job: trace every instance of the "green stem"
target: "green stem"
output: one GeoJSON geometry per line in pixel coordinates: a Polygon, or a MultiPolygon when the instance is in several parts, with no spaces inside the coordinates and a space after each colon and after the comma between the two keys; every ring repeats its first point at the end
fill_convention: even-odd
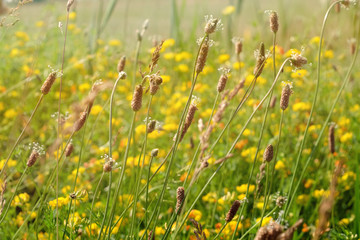
{"type": "Polygon", "coordinates": [[[94,204],[97,194],[98,191],[104,175],[104,170],[101,175],[100,179],[95,190],[91,206],[89,224],[90,232],[89,236],[91,240],[92,230],[92,220],[93,210],[94,204]]]}
{"type": "Polygon", "coordinates": [[[214,240],[216,240],[220,235],[225,228],[227,226],[228,222],[225,222],[225,223],[222,227],[219,232],[213,239],[214,240]]]}
{"type": "MultiPolygon", "coordinates": [[[[270,177],[270,184],[268,190],[269,191],[265,191],[266,195],[265,194],[265,199],[263,207],[262,212],[260,223],[260,227],[261,226],[264,216],[266,208],[268,204],[270,196],[275,173],[275,168],[277,160],[277,156],[279,151],[279,145],[281,138],[282,125],[283,121],[284,114],[284,110],[282,110],[281,115],[279,129],[279,135],[277,145],[275,150],[275,154],[272,166],[271,177],[270,176],[267,176],[267,180],[270,177]]],[[[267,174],[269,173],[267,170],[267,174]]],[[[268,165],[269,167],[269,162],[268,165]]],[[[266,187],[267,189],[267,184],[266,187]]]]}
{"type": "MultiPolygon", "coordinates": [[[[255,114],[262,105],[263,103],[270,94],[274,87],[281,73],[281,71],[284,66],[290,59],[291,58],[286,58],[280,68],[280,71],[278,72],[276,77],[270,89],[269,90],[255,109],[247,121],[235,140],[225,156],[226,156],[232,152],[235,147],[236,144],[242,135],[245,130],[247,126],[251,121],[255,114]]],[[[188,211],[186,215],[183,219],[178,229],[175,233],[174,238],[178,233],[180,228],[182,227],[191,211],[200,197],[206,189],[210,183],[225,163],[227,161],[223,161],[211,176],[206,183],[202,188],[202,189],[196,198],[188,211]]]]}
{"type": "Polygon", "coordinates": [[[28,171],[28,167],[27,165],[19,180],[15,188],[14,192],[11,197],[9,201],[8,200],[8,204],[7,207],[5,211],[2,215],[2,217],[0,221],[0,225],[3,222],[6,216],[11,204],[13,199],[15,196],[18,189],[24,178],[26,174],[27,169],[28,171]]]}
{"type": "Polygon", "coordinates": [[[289,210],[289,204],[292,200],[290,197],[292,196],[292,192],[296,175],[298,168],[301,156],[305,143],[309,127],[311,123],[312,119],[313,112],[315,111],[315,106],[317,102],[317,98],[319,90],[320,80],[320,76],[321,70],[320,72],[321,60],[321,53],[325,28],[331,9],[337,4],[343,2],[342,0],[341,1],[337,1],[332,3],[325,14],[322,26],[320,37],[319,47],[318,54],[317,75],[316,84],[316,88],[312,105],[306,127],[301,142],[299,150],[296,161],[295,167],[291,181],[290,186],[290,190],[289,188],[287,199],[288,199],[287,204],[286,203],[284,210],[285,208],[284,220],[289,210]]]}
{"type": "Polygon", "coordinates": [[[29,119],[26,124],[21,133],[17,139],[10,152],[2,168],[0,173],[0,177],[2,176],[3,172],[4,172],[8,162],[12,155],[15,149],[18,145],[27,128],[32,120],[40,105],[45,95],[42,94],[39,99],[29,119]]]}

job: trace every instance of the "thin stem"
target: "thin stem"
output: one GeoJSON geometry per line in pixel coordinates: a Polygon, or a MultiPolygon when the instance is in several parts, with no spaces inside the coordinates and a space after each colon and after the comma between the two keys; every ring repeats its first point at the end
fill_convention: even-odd
{"type": "Polygon", "coordinates": [[[7,207],[4,213],[2,213],[2,217],[0,221],[0,225],[4,220],[5,218],[9,209],[13,199],[15,196],[17,191],[25,176],[26,174],[27,169],[28,171],[28,167],[27,165],[19,180],[15,188],[14,192],[8,202],[8,203],[7,207]]]}
{"type": "MultiPolygon", "coordinates": [[[[245,130],[247,126],[251,121],[255,114],[262,105],[263,103],[270,94],[274,87],[281,73],[281,71],[284,66],[290,59],[291,58],[286,58],[288,59],[285,59],[279,70],[275,79],[271,87],[255,109],[247,121],[235,140],[225,156],[226,156],[232,152],[235,147],[236,144],[242,135],[245,130]]],[[[205,185],[200,189],[202,189],[194,201],[187,213],[184,217],[178,229],[175,233],[174,238],[178,233],[179,229],[182,227],[191,211],[200,197],[206,189],[216,175],[220,170],[225,163],[227,161],[223,161],[218,167],[208,180],[205,185]]]]}
{"type": "Polygon", "coordinates": [[[150,98],[148,104],[147,113],[145,123],[145,137],[143,147],[143,158],[142,163],[140,167],[140,172],[138,173],[137,182],[135,193],[135,196],[133,210],[132,222],[130,232],[130,236],[132,236],[134,224],[135,224],[136,212],[137,203],[138,199],[139,191],[141,180],[142,173],[144,166],[146,154],[147,140],[148,134],[149,114],[151,106],[153,95],[150,95],[150,98]]]}
{"type": "Polygon", "coordinates": [[[219,232],[213,239],[214,240],[216,240],[220,235],[225,228],[227,226],[228,222],[225,222],[225,223],[222,227],[219,232]]]}
{"type": "MultiPolygon", "coordinates": [[[[130,148],[132,135],[134,129],[137,112],[134,111],[128,136],[127,144],[124,156],[123,165],[122,164],[121,174],[117,184],[117,186],[113,199],[113,204],[110,212],[110,216],[108,221],[107,223],[107,227],[105,231],[105,235],[108,227],[110,227],[112,221],[115,213],[115,209],[117,204],[117,200],[119,195],[125,172],[126,165],[130,148]]],[[[102,228],[99,234],[99,238],[97,239],[100,239],[102,232],[102,228]]],[[[106,218],[106,216],[103,217],[106,218]]]]}
{"type": "Polygon", "coordinates": [[[22,131],[17,139],[10,152],[2,168],[0,173],[0,177],[2,176],[3,172],[4,172],[8,162],[12,155],[15,149],[18,145],[26,130],[32,120],[40,105],[44,97],[44,95],[42,94],[39,99],[30,117],[22,131]]]}
{"type": "MultiPolygon", "coordinates": [[[[273,91],[271,91],[265,111],[265,112],[260,132],[260,134],[257,147],[253,161],[250,173],[247,184],[247,187],[245,195],[245,199],[248,199],[249,193],[250,183],[253,176],[254,171],[256,163],[257,156],[260,150],[262,140],[265,127],[267,121],[267,117],[272,99],[273,91]]],[[[276,60],[275,56],[276,50],[276,33],[274,33],[273,36],[273,50],[272,54],[273,60],[273,66],[274,80],[276,77],[276,60]]],[[[240,210],[239,217],[235,229],[237,229],[240,222],[242,218],[241,217],[246,205],[249,201],[244,201],[240,210]]],[[[235,230],[232,236],[232,240],[234,240],[236,236],[236,232],[235,230]]]]}
{"type": "MultiPolygon", "coordinates": [[[[277,160],[277,156],[279,151],[279,145],[281,138],[282,126],[284,114],[284,110],[282,110],[281,115],[279,127],[279,132],[278,141],[275,150],[274,160],[273,161],[271,173],[271,177],[269,175],[268,177],[269,171],[267,171],[267,179],[270,177],[270,182],[269,187],[268,189],[267,184],[266,182],[266,187],[268,191],[265,191],[265,199],[263,207],[262,212],[260,223],[260,227],[261,226],[264,216],[266,208],[268,204],[270,196],[275,173],[275,168],[277,160]]],[[[269,167],[269,162],[268,165],[269,167]]]]}
{"type": "MultiPolygon", "coordinates": [[[[118,77],[115,82],[113,87],[110,99],[109,121],[109,160],[112,161],[112,116],[114,97],[116,88],[119,81],[122,77],[123,75],[119,73],[118,77]]],[[[109,206],[110,198],[111,194],[112,178],[112,171],[110,171],[109,176],[109,186],[108,191],[106,204],[104,216],[101,226],[100,235],[99,233],[98,239],[100,239],[103,227],[104,227],[105,222],[109,206]]],[[[130,144],[130,143],[131,142],[127,143],[130,144]]]]}
{"type": "Polygon", "coordinates": [[[90,231],[89,236],[91,240],[92,230],[92,220],[93,210],[94,204],[97,194],[98,191],[104,175],[104,170],[101,175],[100,179],[95,190],[94,195],[91,206],[90,213],[90,221],[89,219],[90,231]]]}
{"type": "Polygon", "coordinates": [[[320,76],[321,70],[320,72],[321,60],[321,53],[325,28],[328,18],[330,12],[333,7],[337,4],[344,1],[340,0],[342,1],[337,1],[332,3],[328,9],[325,15],[322,26],[320,37],[319,48],[318,53],[317,74],[316,84],[316,88],[312,105],[306,127],[301,142],[296,161],[295,167],[291,181],[290,186],[290,190],[289,188],[287,199],[288,199],[287,204],[286,203],[284,210],[285,208],[284,220],[289,210],[289,205],[290,201],[293,201],[289,198],[291,197],[295,179],[299,164],[301,156],[305,143],[309,127],[311,123],[312,119],[313,112],[315,111],[315,106],[317,102],[317,98],[319,90],[320,80],[320,76]]]}
{"type": "MultiPolygon", "coordinates": [[[[321,129],[318,137],[312,149],[311,153],[306,162],[303,168],[298,181],[292,195],[289,191],[288,199],[288,203],[286,206],[284,215],[285,217],[288,213],[297,191],[303,178],[308,166],[315,155],[320,142],[322,136],[329,122],[336,105],[338,102],[342,93],[350,78],[350,75],[353,69],[358,53],[358,49],[360,37],[360,30],[358,33],[356,50],[352,61],[350,65],[341,87],[340,88],[327,117],[321,129]]],[[[338,1],[333,4],[340,2],[342,1],[338,1]]]]}
{"type": "MultiPolygon", "coordinates": [[[[241,240],[245,238],[245,236],[247,236],[258,224],[259,226],[259,222],[256,222],[253,226],[248,229],[241,237],[239,240],[241,240]]],[[[278,207],[276,206],[275,208],[268,213],[265,217],[265,218],[269,216],[274,213],[277,209],[278,207]]]]}

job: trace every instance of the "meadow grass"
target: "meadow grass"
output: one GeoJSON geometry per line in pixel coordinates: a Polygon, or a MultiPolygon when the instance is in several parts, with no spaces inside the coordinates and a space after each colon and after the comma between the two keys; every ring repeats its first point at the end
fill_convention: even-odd
{"type": "Polygon", "coordinates": [[[190,18],[184,20],[186,6],[202,6],[200,2],[170,1],[162,6],[170,11],[148,19],[147,14],[140,14],[136,22],[128,23],[136,14],[117,12],[122,4],[136,5],[140,2],[105,1],[91,2],[93,21],[87,21],[93,28],[84,28],[84,2],[71,0],[65,2],[40,3],[37,8],[47,7],[54,14],[46,20],[25,22],[22,13],[31,10],[35,3],[21,2],[2,17],[0,31],[2,63],[0,67],[0,113],[2,117],[0,132],[2,156],[0,162],[0,239],[291,239],[359,239],[359,141],[358,137],[360,111],[358,78],[360,74],[357,59],[360,30],[359,8],[355,1],[340,0],[321,5],[323,21],[313,17],[310,6],[305,4],[299,12],[305,20],[316,19],[311,26],[295,25],[284,9],[285,5],[292,14],[297,4],[280,3],[268,11],[260,1],[234,1],[229,5],[210,2],[207,8],[222,6],[218,17],[208,15],[203,22],[200,9],[190,18]],[[170,14],[170,31],[173,37],[158,37],[151,26],[164,19],[165,14],[170,14]],[[252,25],[245,21],[242,34],[237,28],[237,21],[249,16],[250,7],[255,7],[252,25]],[[117,17],[127,22],[120,34],[111,30],[117,17]],[[129,27],[138,28],[135,36],[126,34],[129,27]]]}

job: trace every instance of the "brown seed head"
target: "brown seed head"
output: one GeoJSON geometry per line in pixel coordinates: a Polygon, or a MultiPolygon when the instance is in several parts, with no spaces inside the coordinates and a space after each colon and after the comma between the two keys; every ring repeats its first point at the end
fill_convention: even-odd
{"type": "Polygon", "coordinates": [[[356,44],[357,42],[355,38],[353,38],[349,40],[350,47],[350,51],[351,55],[354,55],[356,51],[356,44]]]}
{"type": "Polygon", "coordinates": [[[164,40],[162,40],[159,45],[155,48],[155,50],[152,55],[152,61],[149,67],[150,67],[150,72],[152,72],[154,68],[157,64],[160,57],[160,51],[164,42],[164,40]]]}
{"type": "Polygon", "coordinates": [[[149,133],[150,133],[154,131],[156,126],[156,120],[151,120],[148,124],[148,130],[147,128],[148,132],[149,133]]]}
{"type": "Polygon", "coordinates": [[[131,106],[134,112],[139,111],[142,105],[143,89],[142,85],[137,85],[134,91],[133,98],[131,104],[131,106]]]}
{"type": "Polygon", "coordinates": [[[280,208],[282,208],[286,202],[286,198],[282,196],[279,196],[276,200],[276,205],[280,208]]]}
{"type": "Polygon", "coordinates": [[[117,67],[117,71],[120,72],[124,70],[126,63],[126,56],[122,56],[119,61],[117,67]]]}
{"type": "Polygon", "coordinates": [[[67,5],[67,12],[69,12],[72,5],[73,5],[74,1],[75,0],[68,0],[67,5]]]}
{"type": "Polygon", "coordinates": [[[215,32],[216,29],[218,24],[221,21],[218,19],[214,18],[210,18],[208,22],[206,23],[205,28],[204,30],[206,34],[210,34],[214,32],[215,32]]]}
{"type": "Polygon", "coordinates": [[[255,240],[276,240],[278,236],[282,233],[283,229],[283,227],[279,224],[275,222],[271,222],[271,223],[267,225],[260,228],[257,233],[254,239],[255,240]]]}
{"type": "Polygon", "coordinates": [[[148,236],[148,240],[155,240],[155,235],[153,231],[150,231],[148,236]]]}
{"type": "Polygon", "coordinates": [[[270,108],[274,108],[277,100],[277,97],[275,96],[273,96],[270,103],[270,108]]]}
{"type": "Polygon", "coordinates": [[[279,25],[278,20],[278,15],[274,10],[270,15],[270,28],[273,33],[277,33],[279,25]]]}
{"type": "Polygon", "coordinates": [[[53,73],[50,73],[45,81],[42,86],[41,89],[42,94],[46,95],[47,94],[48,94],[52,86],[56,79],[57,75],[57,73],[55,72],[51,72],[53,73]]]}
{"type": "Polygon", "coordinates": [[[237,41],[235,43],[235,54],[238,55],[239,55],[242,51],[243,44],[241,40],[237,41]]]}
{"type": "Polygon", "coordinates": [[[177,197],[176,210],[176,214],[178,214],[178,216],[181,212],[182,207],[184,199],[185,199],[185,191],[183,187],[178,187],[177,192],[177,197]]]}
{"type": "Polygon", "coordinates": [[[232,205],[226,216],[225,221],[228,222],[232,221],[232,220],[235,216],[240,206],[240,202],[239,200],[235,200],[232,205]]]}
{"type": "Polygon", "coordinates": [[[68,157],[71,155],[74,149],[74,146],[71,142],[67,147],[65,151],[65,156],[68,157]]]}
{"type": "Polygon", "coordinates": [[[38,158],[39,158],[40,154],[35,150],[34,149],[28,159],[27,164],[28,167],[32,167],[35,163],[38,158]]]}
{"type": "Polygon", "coordinates": [[[280,107],[283,111],[284,110],[288,107],[289,101],[290,95],[291,97],[292,92],[290,84],[286,84],[283,89],[282,92],[280,102],[280,107]]]}
{"type": "Polygon", "coordinates": [[[221,92],[225,89],[228,78],[229,77],[225,74],[222,74],[219,79],[217,87],[217,91],[220,93],[221,92]]]}
{"type": "Polygon", "coordinates": [[[273,147],[270,143],[266,148],[263,154],[263,161],[265,162],[269,162],[273,159],[273,155],[274,151],[273,152],[273,147]]]}
{"type": "Polygon", "coordinates": [[[155,148],[157,149],[153,149],[151,152],[151,156],[153,157],[157,157],[159,150],[160,149],[155,148]]]}
{"type": "Polygon", "coordinates": [[[210,39],[206,38],[203,43],[200,50],[198,60],[197,58],[196,69],[196,73],[198,74],[203,71],[206,61],[209,49],[209,40],[210,39]]]}
{"type": "Polygon", "coordinates": [[[87,112],[85,111],[83,112],[82,112],[79,118],[75,123],[73,128],[75,132],[79,131],[83,126],[86,120],[87,116],[87,112]]]}
{"type": "Polygon", "coordinates": [[[106,162],[103,167],[103,171],[105,172],[109,172],[112,171],[112,164],[110,162],[106,162]]]}
{"type": "Polygon", "coordinates": [[[329,134],[328,138],[329,144],[329,149],[332,154],[335,152],[335,138],[334,134],[335,130],[335,126],[333,123],[329,128],[329,134]]]}
{"type": "Polygon", "coordinates": [[[300,68],[303,67],[306,63],[307,65],[307,58],[304,57],[297,53],[292,55],[290,60],[293,66],[298,67],[296,68],[300,68]]]}
{"type": "Polygon", "coordinates": [[[263,70],[265,63],[265,47],[263,42],[261,42],[260,44],[259,51],[259,55],[258,53],[256,64],[254,70],[254,74],[256,78],[260,76],[263,70]]]}
{"type": "Polygon", "coordinates": [[[184,126],[185,127],[183,127],[180,139],[180,141],[182,140],[189,128],[194,118],[195,114],[195,112],[199,109],[193,104],[190,105],[185,121],[184,126]]]}

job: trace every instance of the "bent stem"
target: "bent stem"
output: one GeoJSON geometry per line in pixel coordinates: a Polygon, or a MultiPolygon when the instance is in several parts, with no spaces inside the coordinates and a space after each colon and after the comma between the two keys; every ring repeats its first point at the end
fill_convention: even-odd
{"type": "MultiPolygon", "coordinates": [[[[277,143],[276,147],[275,152],[273,163],[272,166],[271,175],[272,176],[267,176],[267,179],[270,177],[270,180],[269,187],[267,186],[266,185],[267,191],[265,191],[265,200],[262,211],[260,223],[260,227],[262,224],[262,222],[264,218],[265,211],[269,201],[273,182],[275,173],[275,166],[277,161],[277,157],[279,150],[279,145],[281,138],[282,126],[284,114],[284,110],[282,110],[281,115],[279,129],[279,134],[277,143]]],[[[267,171],[267,175],[268,175],[269,171],[267,171]]],[[[269,167],[269,162],[268,165],[269,167]]]]}
{"type": "Polygon", "coordinates": [[[15,188],[14,192],[9,200],[7,207],[5,211],[2,215],[2,217],[0,221],[0,225],[3,222],[6,216],[11,204],[13,199],[15,196],[18,189],[24,178],[26,174],[27,169],[28,171],[28,167],[27,165],[17,184],[15,188]]]}
{"type": "Polygon", "coordinates": [[[286,203],[284,210],[285,208],[284,220],[289,210],[289,202],[292,201],[290,198],[292,196],[292,192],[296,175],[298,168],[301,156],[305,143],[309,127],[311,123],[312,119],[313,113],[315,110],[315,106],[317,102],[317,98],[319,90],[320,80],[320,76],[321,70],[320,72],[321,58],[321,53],[325,28],[328,18],[330,12],[333,7],[337,4],[343,2],[342,0],[341,1],[337,1],[332,3],[325,14],[322,26],[320,37],[319,48],[318,53],[317,74],[316,84],[316,88],[309,117],[307,123],[301,142],[299,150],[296,161],[295,167],[291,181],[290,186],[288,193],[287,200],[288,198],[287,205],[286,203]]]}
{"type": "MultiPolygon", "coordinates": [[[[283,62],[271,87],[269,90],[257,106],[247,121],[235,140],[225,156],[226,156],[232,152],[235,147],[236,144],[242,135],[248,125],[251,121],[255,114],[269,95],[274,88],[277,81],[285,64],[290,60],[290,58],[286,58],[283,62]]],[[[206,183],[202,188],[202,189],[193,202],[190,208],[187,212],[182,221],[179,227],[175,233],[174,238],[175,238],[178,233],[180,228],[184,225],[186,220],[190,213],[190,212],[194,207],[196,203],[219,171],[225,163],[227,161],[223,161],[218,167],[215,171],[210,177],[206,183]]]]}
{"type": "Polygon", "coordinates": [[[3,172],[4,172],[8,162],[12,155],[15,149],[18,145],[26,130],[32,120],[40,105],[45,95],[41,94],[41,95],[30,117],[26,124],[21,133],[17,139],[10,152],[2,168],[0,173],[0,177],[2,176],[3,172]]]}

